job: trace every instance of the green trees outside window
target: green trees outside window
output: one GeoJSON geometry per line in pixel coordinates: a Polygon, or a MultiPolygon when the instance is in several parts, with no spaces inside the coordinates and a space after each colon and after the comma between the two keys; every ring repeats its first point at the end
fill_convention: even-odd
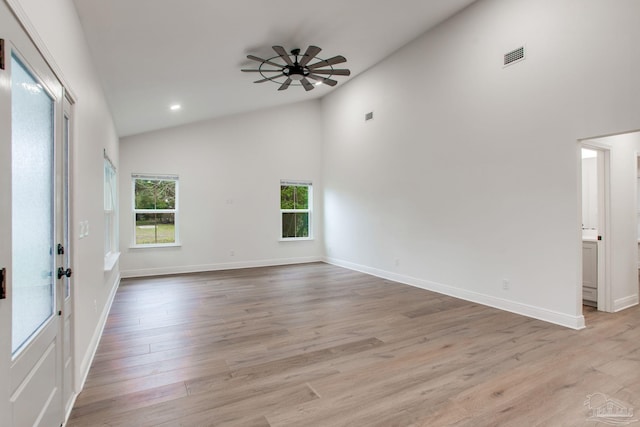
{"type": "Polygon", "coordinates": [[[310,207],[311,203],[312,187],[308,185],[281,183],[280,196],[281,213],[282,217],[282,232],[281,237],[284,239],[311,238],[310,230],[311,220],[310,222],[311,211],[310,207]]]}
{"type": "Polygon", "coordinates": [[[154,179],[137,176],[134,180],[134,210],[135,232],[135,245],[176,244],[177,240],[176,226],[177,218],[177,195],[178,183],[177,179],[154,179]]]}

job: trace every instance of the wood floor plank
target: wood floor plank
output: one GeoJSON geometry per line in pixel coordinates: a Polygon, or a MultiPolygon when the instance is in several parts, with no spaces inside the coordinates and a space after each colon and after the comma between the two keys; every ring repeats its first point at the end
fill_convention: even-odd
{"type": "Polygon", "coordinates": [[[162,402],[169,401],[188,396],[188,390],[183,382],[179,382],[138,392],[129,393],[106,399],[99,400],[89,403],[85,399],[77,401],[70,418],[68,425],[73,425],[77,427],[84,426],[91,427],[104,424],[109,420],[120,414],[138,410],[162,402]]]}
{"type": "Polygon", "coordinates": [[[577,331],[322,263],[236,270],[122,280],[84,389],[77,399],[67,426],[325,426],[332,427],[347,426],[590,426],[587,396],[599,392],[632,408],[640,408],[640,307],[613,314],[586,309],[587,329],[577,331]]]}

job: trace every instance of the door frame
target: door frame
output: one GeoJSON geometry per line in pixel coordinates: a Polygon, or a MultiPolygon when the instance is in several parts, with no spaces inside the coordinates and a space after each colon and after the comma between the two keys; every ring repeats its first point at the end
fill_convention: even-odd
{"type": "MultiPolygon", "coordinates": [[[[597,162],[598,196],[598,225],[597,258],[598,280],[597,311],[613,312],[611,273],[611,201],[610,197],[611,191],[611,145],[590,138],[578,140],[578,153],[580,160],[579,200],[580,218],[578,222],[582,225],[582,173],[581,148],[592,149],[598,153],[597,162]]],[[[579,286],[582,290],[582,263],[581,261],[579,274],[580,280],[579,286]]],[[[580,298],[580,305],[582,305],[582,292],[579,292],[580,298]]],[[[582,243],[582,229],[580,230],[580,242],[582,243]]],[[[578,246],[582,249],[582,244],[578,246]]]]}
{"type": "MultiPolygon", "coordinates": [[[[61,123],[57,124],[62,127],[62,136],[60,145],[62,173],[60,177],[62,190],[61,195],[62,211],[67,217],[63,218],[62,233],[62,240],[66,237],[65,248],[64,268],[75,269],[74,257],[75,253],[74,248],[73,184],[74,160],[74,127],[75,123],[74,114],[74,100],[63,86],[61,123]]],[[[67,278],[69,289],[69,295],[65,299],[65,283],[60,282],[58,290],[60,297],[58,301],[59,307],[63,313],[60,320],[59,332],[61,336],[62,346],[62,370],[63,374],[61,386],[62,394],[64,420],[68,419],[77,395],[76,374],[75,339],[75,274],[67,278]],[[66,329],[67,320],[70,328],[66,329]],[[68,341],[68,348],[65,347],[68,341]]]]}

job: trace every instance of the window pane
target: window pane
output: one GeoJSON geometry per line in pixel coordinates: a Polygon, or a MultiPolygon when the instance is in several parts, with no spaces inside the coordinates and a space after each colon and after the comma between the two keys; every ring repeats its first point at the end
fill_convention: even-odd
{"type": "Polygon", "coordinates": [[[104,236],[104,254],[106,255],[112,252],[112,241],[111,237],[112,221],[112,213],[109,211],[105,211],[104,218],[105,223],[104,236]]]}
{"type": "Polygon", "coordinates": [[[158,244],[175,243],[175,213],[136,213],[136,220],[135,231],[136,237],[135,241],[137,245],[148,244],[158,244]]]}
{"type": "Polygon", "coordinates": [[[281,186],[281,209],[308,209],[308,197],[309,187],[305,186],[281,186]]]}
{"type": "Polygon", "coordinates": [[[292,238],[309,237],[309,213],[282,213],[282,238],[292,238]]]}
{"type": "Polygon", "coordinates": [[[308,187],[304,186],[295,186],[294,189],[295,198],[294,196],[295,205],[294,209],[308,209],[308,187]]]}
{"type": "Polygon", "coordinates": [[[281,186],[281,209],[294,209],[294,192],[295,186],[281,186]]]}
{"type": "Polygon", "coordinates": [[[12,58],[12,196],[12,267],[13,273],[12,294],[12,353],[16,352],[53,314],[54,300],[53,243],[54,203],[53,195],[54,155],[54,128],[53,101],[38,83],[16,58],[12,58]]]}
{"type": "Polygon", "coordinates": [[[135,209],[175,209],[176,181],[155,180],[135,179],[135,209]]]}
{"type": "Polygon", "coordinates": [[[104,212],[105,216],[104,243],[104,252],[105,256],[117,250],[115,246],[116,239],[115,234],[116,224],[115,220],[116,200],[116,172],[114,167],[106,157],[104,160],[104,212]]]}

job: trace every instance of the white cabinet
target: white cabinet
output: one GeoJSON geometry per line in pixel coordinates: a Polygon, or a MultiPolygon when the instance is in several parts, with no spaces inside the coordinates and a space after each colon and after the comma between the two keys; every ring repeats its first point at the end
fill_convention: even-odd
{"type": "Polygon", "coordinates": [[[582,250],[583,300],[584,305],[597,306],[597,281],[598,277],[597,266],[597,242],[593,241],[583,241],[582,250]]]}

